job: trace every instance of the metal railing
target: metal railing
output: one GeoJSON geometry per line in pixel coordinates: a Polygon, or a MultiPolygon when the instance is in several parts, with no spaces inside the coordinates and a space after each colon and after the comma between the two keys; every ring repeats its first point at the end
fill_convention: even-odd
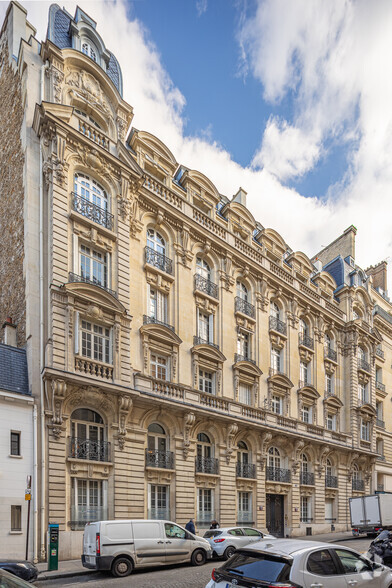
{"type": "Polygon", "coordinates": [[[96,223],[101,225],[110,230],[113,230],[114,219],[114,215],[110,213],[105,209],[100,207],[74,192],[72,192],[73,198],[73,210],[96,223]]]}
{"type": "Polygon", "coordinates": [[[385,455],[381,454],[377,455],[376,459],[379,461],[384,461],[386,460],[385,455]]]}
{"type": "Polygon", "coordinates": [[[246,523],[248,524],[253,523],[254,519],[253,518],[253,512],[251,511],[238,511],[237,516],[237,524],[242,525],[240,524],[246,523]]]}
{"type": "Polygon", "coordinates": [[[376,426],[381,428],[385,428],[385,423],[382,419],[376,418],[376,426]]]}
{"type": "Polygon", "coordinates": [[[248,356],[236,353],[234,357],[234,363],[236,363],[240,361],[247,361],[252,363],[256,365],[256,361],[248,356]]]}
{"type": "Polygon", "coordinates": [[[166,327],[174,332],[174,326],[171,325],[163,321],[161,321],[154,317],[146,315],[143,315],[143,324],[156,324],[161,325],[166,327]]]}
{"type": "Polygon", "coordinates": [[[357,491],[364,491],[365,487],[365,485],[364,480],[360,479],[353,479],[352,482],[352,490],[357,491]]]}
{"type": "Polygon", "coordinates": [[[286,335],[287,331],[287,327],[286,323],[273,316],[269,316],[269,329],[280,333],[286,335]]]}
{"type": "Polygon", "coordinates": [[[72,283],[87,283],[92,285],[97,286],[103,289],[109,293],[113,296],[117,298],[117,293],[98,281],[96,278],[92,277],[90,278],[83,276],[70,272],[69,275],[69,282],[72,283]]]}
{"type": "Polygon", "coordinates": [[[251,317],[251,318],[255,318],[255,306],[247,301],[243,299],[240,297],[236,297],[235,300],[235,310],[244,314],[251,317]]]}
{"type": "Polygon", "coordinates": [[[276,375],[282,375],[287,377],[287,373],[285,372],[283,367],[275,368],[270,367],[269,370],[269,375],[270,377],[276,375]]]}
{"type": "Polygon", "coordinates": [[[370,363],[364,359],[358,359],[358,368],[370,373],[370,363]]]}
{"type": "Polygon", "coordinates": [[[219,350],[219,345],[214,343],[211,341],[204,339],[203,338],[198,336],[194,336],[194,340],[193,343],[196,347],[196,345],[204,344],[215,347],[215,348],[219,350]]]}
{"type": "Polygon", "coordinates": [[[375,385],[376,389],[381,390],[379,391],[385,392],[385,385],[381,382],[376,380],[375,385]]]}
{"type": "Polygon", "coordinates": [[[338,477],[336,476],[330,475],[326,475],[325,478],[325,487],[330,488],[338,488],[338,477]]]}
{"type": "Polygon", "coordinates": [[[215,520],[215,516],[213,511],[203,511],[201,512],[197,512],[196,519],[196,524],[197,526],[201,526],[210,525],[212,520],[215,520]]]}
{"type": "Polygon", "coordinates": [[[325,398],[331,397],[332,396],[336,396],[336,392],[333,388],[333,390],[326,390],[325,393],[325,398]]]}
{"type": "Polygon", "coordinates": [[[219,474],[219,463],[217,458],[196,457],[195,460],[196,473],[213,474],[219,474]]]}
{"type": "Polygon", "coordinates": [[[255,464],[250,464],[239,462],[237,462],[236,467],[236,473],[237,477],[252,479],[256,479],[256,468],[255,464]]]}
{"type": "Polygon", "coordinates": [[[71,506],[71,520],[69,523],[71,530],[84,529],[85,525],[88,523],[94,522],[102,520],[107,520],[108,516],[108,511],[107,507],[101,506],[94,507],[80,506],[71,506]]]}
{"type": "Polygon", "coordinates": [[[306,472],[300,472],[300,484],[303,485],[314,485],[314,473],[306,472]]]}
{"type": "Polygon", "coordinates": [[[199,274],[194,274],[194,286],[196,290],[203,292],[214,298],[218,299],[218,286],[210,280],[199,274]]]}
{"type": "Polygon", "coordinates": [[[314,339],[311,337],[305,334],[301,333],[299,333],[299,345],[301,345],[308,348],[313,350],[314,348],[314,339]]]}
{"type": "Polygon", "coordinates": [[[82,439],[75,437],[69,437],[69,457],[79,459],[95,461],[103,461],[107,462],[110,461],[110,442],[96,441],[88,439],[82,439]]]}
{"type": "Polygon", "coordinates": [[[173,263],[171,259],[162,254],[148,246],[145,246],[145,262],[157,268],[166,273],[171,275],[173,271],[173,263]]]}
{"type": "Polygon", "coordinates": [[[326,347],[324,350],[324,357],[327,359],[329,359],[335,362],[337,361],[337,351],[329,347],[326,347]]]}
{"type": "Polygon", "coordinates": [[[148,510],[148,519],[161,520],[171,520],[170,511],[168,508],[151,508],[149,509],[148,510]]]}
{"type": "Polygon", "coordinates": [[[291,482],[291,470],[287,469],[277,468],[269,466],[266,469],[266,479],[270,481],[289,483],[291,482]]]}
{"type": "Polygon", "coordinates": [[[151,467],[165,469],[174,469],[174,453],[170,451],[151,450],[147,448],[146,451],[146,467],[151,467]]]}

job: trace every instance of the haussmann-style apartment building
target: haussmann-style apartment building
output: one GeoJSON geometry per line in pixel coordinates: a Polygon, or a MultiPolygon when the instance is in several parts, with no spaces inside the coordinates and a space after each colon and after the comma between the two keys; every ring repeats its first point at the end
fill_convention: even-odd
{"type": "Polygon", "coordinates": [[[390,409],[392,385],[392,308],[386,293],[386,262],[363,271],[355,262],[355,227],[351,227],[311,259],[303,253],[292,251],[278,231],[262,226],[246,207],[246,192],[241,188],[231,197],[224,196],[206,176],[181,164],[159,138],[131,127],[133,108],[122,99],[121,67],[98,33],[96,23],[79,7],[73,16],[55,4],[50,7],[46,41],[39,43],[23,6],[11,2],[1,32],[0,45],[0,208],[1,260],[0,321],[9,316],[18,327],[18,344],[26,349],[31,390],[38,408],[37,447],[38,469],[33,484],[34,554],[45,558],[47,521],[60,523],[60,557],[79,558],[84,523],[103,518],[168,518],[182,524],[194,516],[200,531],[216,518],[221,524],[253,525],[277,535],[295,536],[349,528],[348,498],[382,490],[392,491],[392,418],[390,409]]]}

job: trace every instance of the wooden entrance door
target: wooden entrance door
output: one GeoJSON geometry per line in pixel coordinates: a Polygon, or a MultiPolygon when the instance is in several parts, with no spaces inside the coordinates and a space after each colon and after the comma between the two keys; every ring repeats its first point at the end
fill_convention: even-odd
{"type": "Polygon", "coordinates": [[[269,532],[273,535],[277,537],[284,537],[284,496],[275,494],[266,494],[266,525],[269,532]]]}

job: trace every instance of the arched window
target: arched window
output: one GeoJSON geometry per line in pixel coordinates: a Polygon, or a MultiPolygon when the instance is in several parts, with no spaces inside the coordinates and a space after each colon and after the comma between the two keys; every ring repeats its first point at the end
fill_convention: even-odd
{"type": "Polygon", "coordinates": [[[148,426],[148,438],[147,436],[148,445],[146,455],[146,465],[149,467],[156,467],[166,469],[173,469],[174,465],[173,456],[172,452],[168,451],[168,438],[165,430],[159,423],[153,423],[148,426]]]}
{"type": "Polygon", "coordinates": [[[84,408],[79,408],[74,411],[71,416],[71,455],[73,458],[100,461],[109,461],[108,449],[108,445],[105,439],[106,434],[105,427],[102,417],[96,412],[90,409],[84,408]]]}
{"type": "Polygon", "coordinates": [[[216,474],[218,470],[217,460],[213,458],[213,445],[208,435],[204,433],[199,433],[197,437],[197,447],[196,468],[196,472],[201,473],[205,473],[216,474]]]}
{"type": "Polygon", "coordinates": [[[276,320],[280,320],[280,309],[277,303],[275,302],[271,302],[270,307],[270,316],[276,319],[276,320]]]}
{"type": "Polygon", "coordinates": [[[90,40],[83,40],[81,45],[82,51],[85,55],[89,56],[94,62],[97,62],[97,58],[98,52],[94,45],[92,44],[90,40]]]}
{"type": "Polygon", "coordinates": [[[166,433],[164,429],[160,424],[156,423],[151,423],[148,428],[148,449],[152,451],[166,451],[167,445],[167,438],[166,433]]]}
{"type": "Polygon", "coordinates": [[[325,346],[327,350],[333,350],[334,346],[334,342],[330,335],[327,333],[325,333],[325,337],[324,338],[325,342],[325,346]]]}
{"type": "Polygon", "coordinates": [[[279,469],[281,466],[281,458],[279,450],[275,447],[271,447],[268,452],[268,464],[270,468],[279,469]]]}
{"type": "Polygon", "coordinates": [[[161,234],[151,228],[147,230],[147,246],[151,249],[159,253],[160,254],[165,255],[166,249],[165,241],[161,234]]]}
{"type": "Polygon", "coordinates": [[[308,337],[309,335],[309,329],[308,325],[304,319],[300,319],[299,324],[299,333],[304,337],[308,337]]]}
{"type": "Polygon", "coordinates": [[[237,447],[238,448],[237,455],[237,461],[242,464],[248,464],[249,462],[249,451],[247,445],[244,441],[239,441],[237,447]]]}
{"type": "Polygon", "coordinates": [[[308,471],[308,467],[309,461],[307,455],[303,453],[301,456],[301,472],[303,473],[307,473],[308,471]]]}
{"type": "Polygon", "coordinates": [[[237,281],[236,287],[237,297],[246,302],[248,301],[248,291],[247,287],[242,283],[243,282],[237,281]]]}
{"type": "Polygon", "coordinates": [[[203,258],[197,256],[196,261],[196,273],[206,279],[211,280],[211,269],[209,265],[203,258]]]}
{"type": "Polygon", "coordinates": [[[108,210],[108,198],[104,188],[100,185],[92,178],[84,174],[78,173],[74,177],[74,192],[83,199],[97,206],[105,211],[108,210]]]}
{"type": "Polygon", "coordinates": [[[366,351],[360,346],[358,346],[358,356],[357,354],[358,359],[362,361],[366,361],[367,357],[366,351]]]}
{"type": "Polygon", "coordinates": [[[332,463],[330,459],[327,459],[326,462],[326,476],[329,477],[333,476],[333,467],[332,463]]]}
{"type": "Polygon", "coordinates": [[[237,476],[243,478],[255,478],[256,474],[255,465],[251,463],[250,457],[250,453],[247,444],[243,441],[239,441],[237,445],[237,476]]]}

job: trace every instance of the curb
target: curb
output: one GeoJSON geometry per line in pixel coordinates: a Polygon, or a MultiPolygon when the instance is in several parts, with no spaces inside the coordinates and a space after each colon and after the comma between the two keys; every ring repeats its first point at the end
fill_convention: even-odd
{"type": "Polygon", "coordinates": [[[45,581],[58,579],[63,578],[70,578],[76,576],[88,575],[93,573],[97,573],[97,570],[86,570],[82,569],[82,570],[67,571],[61,572],[62,571],[57,571],[53,573],[49,572],[42,572],[38,574],[36,581],[40,582],[45,581]]]}

